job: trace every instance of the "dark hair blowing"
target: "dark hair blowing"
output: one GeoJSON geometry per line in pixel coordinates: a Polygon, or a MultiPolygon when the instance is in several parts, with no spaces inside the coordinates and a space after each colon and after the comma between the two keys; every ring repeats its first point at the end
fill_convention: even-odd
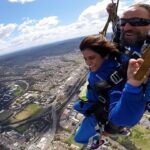
{"type": "Polygon", "coordinates": [[[117,49],[115,44],[114,43],[107,40],[106,39],[104,36],[100,35],[94,35],[92,36],[88,36],[83,39],[80,44],[80,48],[81,52],[85,50],[85,49],[89,49],[99,54],[103,58],[107,56],[111,56],[110,57],[115,55],[116,52],[118,52],[118,49],[117,49]]]}

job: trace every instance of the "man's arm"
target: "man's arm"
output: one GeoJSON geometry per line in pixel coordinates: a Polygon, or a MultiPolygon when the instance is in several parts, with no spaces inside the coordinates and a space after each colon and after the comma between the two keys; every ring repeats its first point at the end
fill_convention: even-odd
{"type": "Polygon", "coordinates": [[[112,37],[112,41],[118,44],[120,43],[120,31],[119,18],[116,13],[113,12],[116,12],[116,3],[109,3],[106,8],[107,12],[108,13],[110,17],[110,21],[112,22],[112,29],[113,33],[112,37]]]}
{"type": "Polygon", "coordinates": [[[141,118],[142,117],[145,110],[146,102],[146,100],[144,100],[144,96],[142,88],[142,83],[143,83],[145,78],[139,81],[140,80],[135,80],[134,76],[137,70],[140,66],[142,62],[142,60],[141,59],[135,60],[131,59],[129,62],[128,70],[127,73],[128,79],[122,92],[118,90],[119,91],[115,90],[110,92],[110,98],[109,117],[109,121],[113,124],[117,126],[126,126],[130,127],[133,126],[138,123],[141,118]]]}

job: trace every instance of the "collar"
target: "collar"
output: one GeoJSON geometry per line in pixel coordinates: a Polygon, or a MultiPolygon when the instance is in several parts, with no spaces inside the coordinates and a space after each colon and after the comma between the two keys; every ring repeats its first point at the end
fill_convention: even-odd
{"type": "Polygon", "coordinates": [[[90,72],[90,74],[96,76],[94,75],[98,76],[97,75],[99,76],[100,74],[100,76],[103,80],[108,78],[108,77],[112,71],[116,68],[117,68],[118,64],[116,60],[109,58],[110,59],[106,59],[97,71],[94,72],[90,72]]]}

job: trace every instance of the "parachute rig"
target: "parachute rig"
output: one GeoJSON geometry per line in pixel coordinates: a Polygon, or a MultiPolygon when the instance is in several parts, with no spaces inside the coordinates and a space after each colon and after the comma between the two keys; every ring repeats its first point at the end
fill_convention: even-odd
{"type": "Polygon", "coordinates": [[[98,33],[101,34],[104,36],[106,36],[107,30],[110,22],[113,21],[114,21],[118,18],[117,13],[119,4],[119,0],[116,1],[118,2],[114,3],[114,1],[112,0],[112,3],[110,3],[107,9],[107,11],[109,11],[110,12],[105,25],[102,31],[98,33]]]}

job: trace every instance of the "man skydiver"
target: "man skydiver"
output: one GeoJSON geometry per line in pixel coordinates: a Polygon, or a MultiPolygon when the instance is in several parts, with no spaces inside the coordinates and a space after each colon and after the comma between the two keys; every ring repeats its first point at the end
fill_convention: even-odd
{"type": "MultiPolygon", "coordinates": [[[[116,19],[111,20],[112,22],[113,30],[114,34],[113,37],[113,41],[117,43],[122,51],[124,52],[125,47],[129,49],[130,53],[138,54],[133,52],[137,52],[140,54],[142,53],[141,48],[142,50],[142,47],[145,43],[147,40],[147,44],[150,44],[150,6],[149,4],[139,3],[131,6],[125,11],[124,11],[119,20],[119,17],[115,17],[116,19]]],[[[147,106],[146,108],[149,112],[150,110],[150,80],[149,78],[145,86],[145,98],[147,101],[147,106]]],[[[106,9],[108,13],[111,14],[115,8],[114,5],[116,4],[109,3],[106,9]]],[[[130,59],[127,55],[127,57],[123,55],[121,59],[122,59],[121,62],[123,64],[130,59]]]]}

